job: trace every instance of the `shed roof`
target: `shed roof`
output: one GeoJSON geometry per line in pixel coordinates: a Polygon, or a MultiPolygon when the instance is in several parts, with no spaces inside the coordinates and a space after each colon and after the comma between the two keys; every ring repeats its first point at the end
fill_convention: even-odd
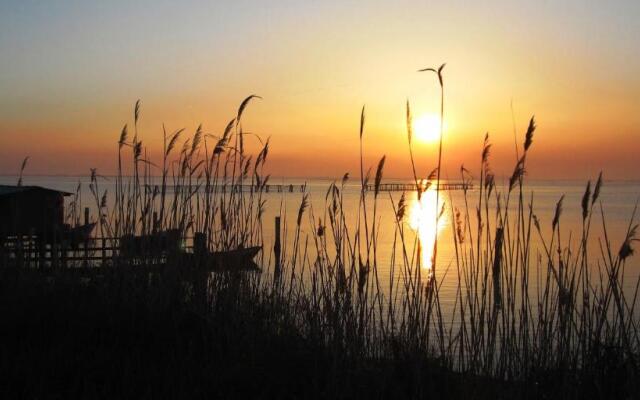
{"type": "Polygon", "coordinates": [[[43,187],[37,186],[20,186],[4,185],[0,185],[0,197],[13,195],[15,194],[22,193],[30,191],[39,191],[52,194],[55,193],[60,194],[64,196],[68,196],[72,194],[71,193],[43,187]]]}

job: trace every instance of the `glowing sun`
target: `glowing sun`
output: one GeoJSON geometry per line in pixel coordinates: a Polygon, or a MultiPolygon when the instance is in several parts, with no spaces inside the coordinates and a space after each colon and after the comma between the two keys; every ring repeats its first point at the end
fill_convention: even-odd
{"type": "Polygon", "coordinates": [[[425,143],[436,142],[440,137],[441,121],[439,116],[435,114],[424,114],[414,120],[413,125],[413,129],[415,133],[417,139],[425,143]]]}

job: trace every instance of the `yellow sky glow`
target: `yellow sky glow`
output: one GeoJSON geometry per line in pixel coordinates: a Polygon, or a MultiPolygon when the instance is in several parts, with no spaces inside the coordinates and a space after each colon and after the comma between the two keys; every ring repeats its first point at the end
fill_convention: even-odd
{"type": "Polygon", "coordinates": [[[405,103],[409,100],[417,126],[414,153],[420,171],[430,172],[436,164],[437,141],[427,116],[440,115],[440,90],[435,74],[415,72],[445,62],[444,177],[456,178],[461,164],[473,169],[479,162],[483,138],[487,131],[493,144],[491,163],[496,175],[510,175],[515,161],[515,145],[521,146],[529,117],[535,114],[538,125],[528,164],[528,175],[535,178],[591,178],[602,169],[609,178],[640,179],[637,163],[640,133],[640,54],[637,50],[638,25],[632,17],[636,2],[600,9],[605,5],[514,5],[491,2],[484,5],[429,5],[408,1],[357,7],[340,2],[288,7],[257,3],[249,14],[242,7],[195,4],[174,11],[169,5],[153,8],[150,15],[132,9],[137,23],[131,24],[127,13],[105,4],[107,11],[88,7],[75,13],[62,12],[38,21],[35,10],[2,10],[11,33],[0,37],[0,48],[7,56],[0,63],[0,174],[17,174],[23,156],[31,156],[27,174],[86,174],[92,166],[105,174],[114,173],[118,135],[124,123],[132,124],[134,100],[143,100],[139,133],[152,158],[160,157],[163,123],[169,132],[184,127],[191,135],[201,122],[206,132],[219,135],[245,96],[255,93],[264,97],[247,108],[242,127],[272,141],[268,169],[273,176],[313,176],[334,178],[358,171],[358,131],[360,107],[367,105],[364,144],[366,162],[373,166],[384,153],[387,157],[385,177],[409,177],[405,103]],[[169,32],[157,23],[174,15],[183,19],[169,32]],[[504,19],[493,18],[498,7],[504,19]],[[83,35],[67,36],[81,30],[83,35]]]}

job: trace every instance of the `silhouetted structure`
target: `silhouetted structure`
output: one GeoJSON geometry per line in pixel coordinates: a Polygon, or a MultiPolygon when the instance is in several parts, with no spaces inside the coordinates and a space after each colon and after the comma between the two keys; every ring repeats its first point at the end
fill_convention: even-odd
{"type": "Polygon", "coordinates": [[[25,235],[36,235],[42,237],[52,237],[63,230],[64,222],[64,197],[71,195],[71,193],[35,186],[14,186],[0,185],[0,237],[5,237],[25,235]]]}
{"type": "MultiPolygon", "coordinates": [[[[435,190],[439,187],[434,183],[427,186],[422,183],[417,184],[413,183],[381,183],[378,188],[379,191],[388,192],[400,191],[405,192],[415,191],[418,187],[421,191],[425,191],[427,188],[431,188],[435,190]]],[[[439,188],[441,190],[472,190],[474,185],[470,182],[446,182],[444,183],[440,183],[439,188]]],[[[366,190],[372,191],[375,190],[375,184],[367,184],[366,190]]]]}

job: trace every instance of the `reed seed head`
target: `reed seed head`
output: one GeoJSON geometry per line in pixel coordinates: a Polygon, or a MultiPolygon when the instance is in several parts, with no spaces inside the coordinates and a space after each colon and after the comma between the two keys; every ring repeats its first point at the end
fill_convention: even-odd
{"type": "Polygon", "coordinates": [[[136,125],[139,119],[139,113],[140,109],[141,101],[142,100],[138,99],[135,104],[134,111],[134,121],[136,125]]]}
{"type": "Polygon", "coordinates": [[[255,98],[256,99],[261,99],[263,98],[257,95],[253,94],[243,100],[238,110],[237,116],[235,120],[237,125],[240,123],[242,115],[246,107],[251,100],[255,98]]]}
{"type": "Polygon", "coordinates": [[[529,123],[525,137],[525,141],[524,146],[525,152],[528,150],[532,143],[533,139],[533,135],[536,128],[534,117],[535,116],[532,116],[529,122],[529,123]]]}
{"type": "Polygon", "coordinates": [[[127,124],[125,124],[121,131],[120,137],[118,142],[119,146],[119,148],[122,148],[126,143],[128,136],[128,131],[127,124]]]}
{"type": "Polygon", "coordinates": [[[298,227],[301,226],[302,218],[305,211],[308,206],[308,195],[306,192],[303,196],[301,204],[298,213],[297,219],[297,223],[298,227]]]}
{"type": "Polygon", "coordinates": [[[386,155],[380,159],[378,165],[375,178],[374,197],[377,197],[379,193],[379,189],[381,182],[382,179],[384,166],[386,158],[386,155]]]}
{"type": "Polygon", "coordinates": [[[589,180],[582,199],[581,206],[582,204],[582,210],[583,222],[587,218],[589,211],[589,203],[591,192],[591,184],[589,180]]]}
{"type": "Polygon", "coordinates": [[[599,197],[603,181],[602,174],[602,170],[599,174],[594,190],[591,204],[593,205],[599,197]]]}
{"type": "Polygon", "coordinates": [[[640,241],[636,236],[638,225],[634,225],[629,231],[619,251],[618,255],[620,260],[624,262],[628,257],[634,254],[634,250],[632,247],[632,243],[635,241],[640,241]]]}
{"type": "Polygon", "coordinates": [[[403,192],[398,203],[396,214],[396,219],[401,222],[404,218],[406,211],[406,199],[405,192],[403,192]]]}
{"type": "Polygon", "coordinates": [[[552,228],[555,230],[559,223],[562,211],[562,205],[565,195],[563,194],[560,198],[556,205],[556,207],[554,217],[552,223],[552,228]]]}

